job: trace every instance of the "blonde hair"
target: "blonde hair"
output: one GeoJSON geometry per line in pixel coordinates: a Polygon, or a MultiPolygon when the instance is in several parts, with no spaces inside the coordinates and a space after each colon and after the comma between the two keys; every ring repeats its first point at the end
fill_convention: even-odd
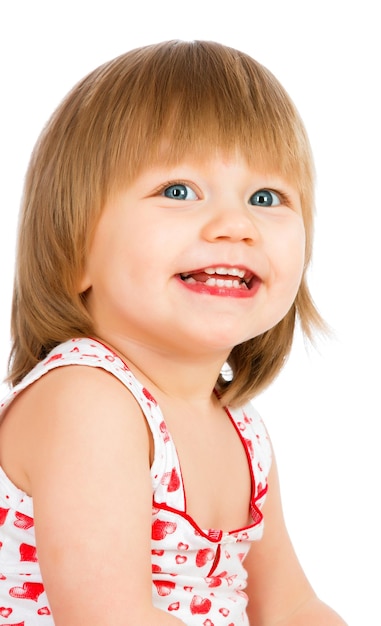
{"type": "MultiPolygon", "coordinates": [[[[244,53],[214,42],[196,41],[191,42],[169,41],[133,50],[99,67],[75,86],[55,112],[42,133],[32,155],[26,178],[19,228],[12,317],[12,347],[9,368],[9,379],[14,385],[57,344],[70,338],[94,335],[93,324],[86,307],[86,295],[78,293],[78,286],[93,233],[105,202],[110,194],[126,186],[145,167],[158,162],[176,163],[188,156],[206,158],[221,150],[227,153],[240,151],[250,163],[266,171],[277,173],[295,185],[300,194],[306,233],[306,270],[311,258],[314,200],[314,168],[308,139],[301,119],[291,99],[277,80],[266,68],[244,53]]],[[[232,371],[231,381],[220,376],[218,386],[224,403],[240,404],[260,391],[276,377],[290,350],[297,315],[305,335],[311,337],[314,327],[321,325],[321,319],[310,296],[304,273],[296,299],[287,315],[273,328],[262,335],[233,348],[228,361],[232,371]]]]}

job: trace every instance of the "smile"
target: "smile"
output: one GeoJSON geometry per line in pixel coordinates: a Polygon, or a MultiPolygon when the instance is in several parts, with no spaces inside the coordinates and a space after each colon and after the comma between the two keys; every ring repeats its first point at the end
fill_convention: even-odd
{"type": "Polygon", "coordinates": [[[182,281],[188,286],[202,293],[208,293],[218,295],[248,295],[253,295],[253,288],[260,285],[260,280],[252,271],[238,267],[233,267],[218,266],[214,267],[209,267],[179,274],[182,281]]]}

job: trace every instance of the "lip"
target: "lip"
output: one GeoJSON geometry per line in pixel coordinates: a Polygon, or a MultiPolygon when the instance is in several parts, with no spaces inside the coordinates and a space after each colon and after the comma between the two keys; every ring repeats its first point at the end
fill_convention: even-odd
{"type": "Polygon", "coordinates": [[[189,290],[201,294],[237,298],[251,298],[256,294],[262,282],[259,276],[246,267],[241,265],[221,264],[215,264],[192,270],[177,274],[176,277],[183,286],[189,290]]]}

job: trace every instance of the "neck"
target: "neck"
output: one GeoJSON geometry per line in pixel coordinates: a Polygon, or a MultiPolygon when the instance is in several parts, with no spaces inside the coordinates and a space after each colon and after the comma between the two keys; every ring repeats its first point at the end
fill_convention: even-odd
{"type": "Polygon", "coordinates": [[[216,399],[214,391],[219,374],[228,356],[227,352],[215,354],[193,354],[166,352],[162,350],[156,350],[149,346],[142,345],[125,338],[103,336],[100,340],[111,347],[126,363],[137,378],[154,396],[165,397],[173,402],[181,402],[201,408],[210,406],[211,401],[214,405],[216,399]]]}

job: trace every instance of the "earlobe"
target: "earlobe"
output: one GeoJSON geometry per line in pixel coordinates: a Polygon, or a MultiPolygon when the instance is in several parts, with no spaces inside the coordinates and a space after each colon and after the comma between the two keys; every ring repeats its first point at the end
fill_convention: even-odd
{"type": "Polygon", "coordinates": [[[86,292],[92,286],[92,282],[90,277],[86,268],[85,268],[80,279],[79,279],[77,288],[79,294],[82,294],[86,292]]]}

